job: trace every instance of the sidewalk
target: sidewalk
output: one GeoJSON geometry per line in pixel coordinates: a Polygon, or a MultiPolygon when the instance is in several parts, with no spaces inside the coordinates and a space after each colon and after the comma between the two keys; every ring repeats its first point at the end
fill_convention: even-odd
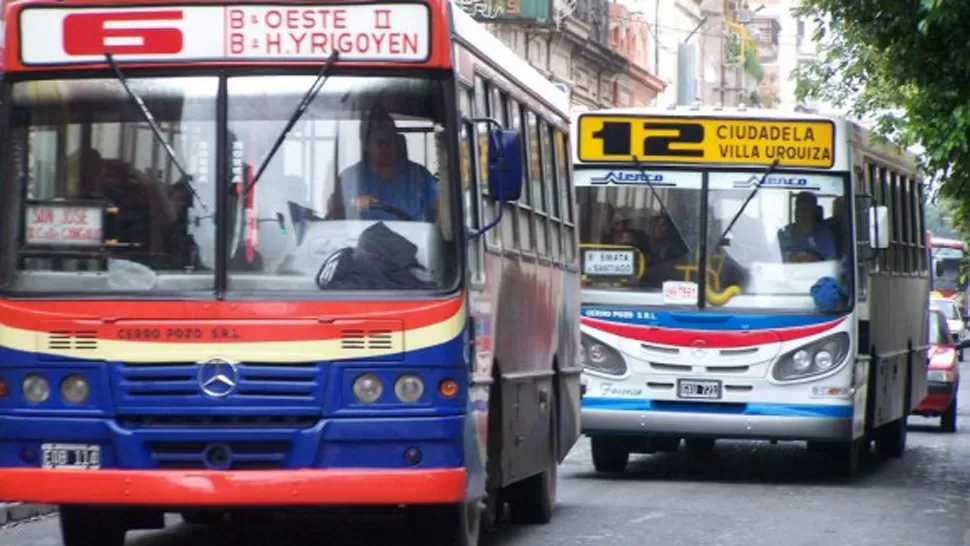
{"type": "Polygon", "coordinates": [[[8,503],[0,502],[0,526],[15,522],[26,520],[35,517],[52,513],[56,511],[56,507],[52,505],[44,505],[20,503],[8,503]]]}

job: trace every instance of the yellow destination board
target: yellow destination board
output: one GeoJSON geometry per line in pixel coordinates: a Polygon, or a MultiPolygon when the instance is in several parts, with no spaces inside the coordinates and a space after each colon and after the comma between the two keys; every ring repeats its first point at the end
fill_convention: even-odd
{"type": "Polygon", "coordinates": [[[778,158],[780,166],[822,168],[831,168],[834,163],[835,144],[834,140],[835,130],[832,121],[724,118],[646,117],[595,115],[582,115],[578,123],[578,156],[581,161],[600,162],[634,162],[633,156],[643,162],[665,163],[770,165],[778,158]]]}

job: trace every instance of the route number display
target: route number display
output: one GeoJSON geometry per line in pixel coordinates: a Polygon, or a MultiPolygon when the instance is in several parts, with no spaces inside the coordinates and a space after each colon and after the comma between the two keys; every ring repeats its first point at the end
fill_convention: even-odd
{"type": "Polygon", "coordinates": [[[835,128],[831,121],[821,120],[718,119],[714,118],[640,117],[601,115],[583,115],[578,120],[578,158],[585,162],[635,163],[634,157],[643,162],[664,163],[769,165],[778,158],[780,166],[822,168],[831,168],[834,164],[835,146],[834,142],[835,128]]]}

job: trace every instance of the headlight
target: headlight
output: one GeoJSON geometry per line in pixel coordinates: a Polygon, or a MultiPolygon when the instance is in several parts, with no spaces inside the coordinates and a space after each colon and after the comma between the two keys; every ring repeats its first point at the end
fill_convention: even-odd
{"type": "Polygon", "coordinates": [[[37,374],[30,374],[24,378],[22,385],[22,390],[25,397],[29,402],[36,403],[40,403],[44,402],[49,398],[51,391],[49,381],[41,375],[37,374]]]}
{"type": "Polygon", "coordinates": [[[63,399],[70,403],[79,404],[87,400],[90,392],[90,388],[88,383],[81,375],[73,374],[64,378],[60,385],[60,394],[63,399]]]}
{"type": "Polygon", "coordinates": [[[383,393],[383,386],[379,377],[371,372],[357,377],[354,382],[352,388],[354,396],[361,402],[366,403],[372,403],[378,400],[383,393]]]}
{"type": "Polygon", "coordinates": [[[823,374],[832,371],[844,361],[849,349],[849,335],[843,332],[832,335],[798,348],[783,355],[773,368],[772,375],[775,380],[786,381],[801,379],[823,374]]]}
{"type": "Polygon", "coordinates": [[[623,375],[628,370],[624,359],[620,353],[616,350],[602,342],[586,334],[582,334],[582,346],[580,355],[582,366],[590,370],[617,376],[623,375]]]}
{"type": "Polygon", "coordinates": [[[407,403],[413,403],[420,399],[423,394],[424,388],[423,381],[417,375],[407,374],[398,378],[394,385],[394,393],[400,401],[407,403]]]}

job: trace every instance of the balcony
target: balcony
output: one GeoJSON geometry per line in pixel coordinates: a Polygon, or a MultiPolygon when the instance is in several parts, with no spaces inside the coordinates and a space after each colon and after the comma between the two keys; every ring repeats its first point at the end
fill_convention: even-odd
{"type": "Polygon", "coordinates": [[[759,60],[764,63],[773,63],[777,61],[779,54],[779,34],[781,26],[777,19],[771,17],[755,18],[751,26],[751,31],[758,41],[759,60]]]}

